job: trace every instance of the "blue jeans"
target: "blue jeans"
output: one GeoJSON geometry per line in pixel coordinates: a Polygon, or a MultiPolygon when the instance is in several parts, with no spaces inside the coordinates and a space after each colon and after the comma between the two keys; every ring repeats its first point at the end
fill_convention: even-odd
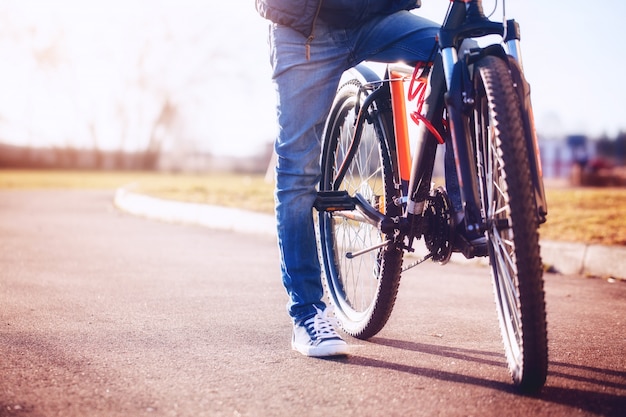
{"type": "Polygon", "coordinates": [[[319,21],[315,28],[315,36],[310,45],[310,59],[306,59],[306,38],[298,32],[287,27],[273,24],[270,30],[270,45],[273,80],[278,93],[277,109],[279,132],[274,146],[278,157],[276,172],[276,213],[282,280],[289,297],[287,310],[296,323],[315,314],[315,307],[324,309],[321,269],[316,244],[312,208],[321,174],[320,164],[321,142],[325,120],[328,114],[342,74],[346,70],[365,60],[384,62],[406,61],[411,62],[429,60],[439,28],[437,24],[403,10],[392,15],[378,17],[355,29],[335,29],[319,21]]]}

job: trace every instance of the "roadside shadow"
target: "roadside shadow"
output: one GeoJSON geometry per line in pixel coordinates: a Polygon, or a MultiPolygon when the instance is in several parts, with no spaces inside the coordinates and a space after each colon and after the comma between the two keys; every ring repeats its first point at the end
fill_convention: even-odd
{"type": "MultiPolygon", "coordinates": [[[[324,358],[326,360],[345,364],[390,370],[426,377],[442,381],[464,384],[468,384],[514,393],[515,389],[512,385],[498,381],[425,367],[402,364],[361,356],[352,353],[348,356],[343,356],[324,358]]],[[[503,356],[492,352],[488,352],[420,343],[409,341],[397,340],[378,337],[368,339],[368,343],[417,352],[467,361],[472,361],[482,365],[506,367],[504,360],[488,359],[503,356]]]]}
{"type": "MultiPolygon", "coordinates": [[[[622,417],[626,415],[626,372],[618,370],[568,363],[561,361],[551,361],[549,365],[548,378],[549,384],[542,390],[542,398],[550,401],[569,405],[605,416],[616,417],[622,417]],[[570,388],[574,384],[583,388],[570,388]]],[[[615,355],[623,355],[620,351],[615,355]]]]}
{"type": "Polygon", "coordinates": [[[412,351],[439,356],[478,363],[483,365],[498,366],[506,366],[504,359],[504,355],[499,353],[486,351],[460,348],[441,345],[435,345],[401,340],[397,340],[378,337],[375,337],[367,341],[375,344],[387,346],[400,349],[412,351]]]}
{"type": "MultiPolygon", "coordinates": [[[[550,364],[550,375],[553,376],[580,382],[599,385],[603,387],[610,387],[626,391],[626,371],[622,371],[611,369],[607,369],[583,365],[577,365],[553,360],[550,364]]],[[[626,416],[626,407],[624,413],[626,416]]]]}
{"type": "Polygon", "coordinates": [[[345,363],[349,365],[392,370],[418,376],[425,377],[441,381],[463,384],[469,384],[485,388],[489,388],[511,393],[515,392],[514,386],[502,382],[473,376],[450,372],[424,367],[394,363],[387,361],[360,356],[351,355],[345,363]]]}
{"type": "MultiPolygon", "coordinates": [[[[532,396],[534,398],[609,417],[624,417],[626,409],[626,372],[617,370],[559,362],[549,362],[548,379],[541,392],[532,396]]],[[[393,370],[447,382],[467,384],[496,390],[517,395],[523,395],[511,384],[470,375],[448,372],[436,369],[395,363],[366,357],[352,355],[344,363],[352,365],[393,370]]],[[[473,362],[479,365],[494,366],[506,368],[503,353],[461,348],[376,337],[369,340],[370,343],[458,360],[473,362]]]]}

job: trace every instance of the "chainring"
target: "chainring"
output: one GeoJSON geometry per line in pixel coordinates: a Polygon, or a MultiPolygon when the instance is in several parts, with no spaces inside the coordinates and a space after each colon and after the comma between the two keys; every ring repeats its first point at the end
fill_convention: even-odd
{"type": "Polygon", "coordinates": [[[424,234],[424,238],[426,246],[432,256],[432,260],[441,264],[447,263],[452,255],[453,249],[455,226],[451,207],[451,203],[446,191],[443,187],[438,187],[431,191],[431,195],[427,200],[424,215],[426,226],[426,230],[424,234]]]}

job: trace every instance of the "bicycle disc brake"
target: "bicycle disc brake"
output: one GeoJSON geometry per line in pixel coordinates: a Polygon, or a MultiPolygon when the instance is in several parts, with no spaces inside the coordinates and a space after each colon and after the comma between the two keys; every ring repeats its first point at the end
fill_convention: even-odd
{"type": "Polygon", "coordinates": [[[438,187],[432,191],[426,203],[424,214],[426,229],[424,236],[426,246],[432,256],[432,260],[443,265],[448,262],[453,251],[454,233],[454,222],[452,215],[451,203],[445,190],[441,187],[438,187]]]}

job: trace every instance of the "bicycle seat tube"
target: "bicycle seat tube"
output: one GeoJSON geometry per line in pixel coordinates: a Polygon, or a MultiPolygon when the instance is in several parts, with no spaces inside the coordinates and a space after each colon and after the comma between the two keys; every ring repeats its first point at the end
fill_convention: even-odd
{"type": "MultiPolygon", "coordinates": [[[[426,199],[429,195],[438,141],[426,126],[422,122],[416,140],[412,164],[407,207],[409,217],[422,215],[426,199]]],[[[441,57],[437,56],[434,61],[429,81],[429,90],[423,108],[427,120],[431,121],[436,128],[441,129],[441,123],[444,105],[444,94],[446,90],[443,73],[441,57]]]]}

